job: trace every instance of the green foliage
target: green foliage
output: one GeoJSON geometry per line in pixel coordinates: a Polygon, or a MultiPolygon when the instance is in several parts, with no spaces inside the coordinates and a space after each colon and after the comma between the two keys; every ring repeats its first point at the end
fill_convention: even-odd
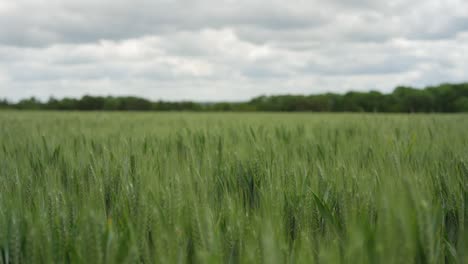
{"type": "Polygon", "coordinates": [[[4,100],[0,100],[0,109],[6,109],[10,108],[10,105],[7,100],[3,99],[4,100]]]}
{"type": "Polygon", "coordinates": [[[23,100],[15,104],[9,103],[5,100],[0,101],[0,108],[38,110],[36,109],[57,110],[76,110],[87,111],[94,110],[117,111],[233,111],[241,112],[256,111],[296,112],[301,111],[326,112],[402,112],[406,113],[419,112],[468,112],[468,82],[459,84],[444,84],[423,89],[416,89],[409,87],[397,87],[391,94],[383,94],[377,91],[363,92],[349,92],[343,95],[329,93],[325,94],[304,96],[296,95],[260,96],[246,102],[236,103],[222,102],[214,103],[176,102],[167,102],[163,101],[153,102],[145,99],[134,97],[101,97],[85,96],[80,99],[74,99],[66,98],[59,100],[52,98],[43,103],[33,98],[23,100]]]}
{"type": "Polygon", "coordinates": [[[455,110],[455,111],[460,112],[468,112],[468,96],[464,97],[457,98],[454,104],[455,110]]]}
{"type": "Polygon", "coordinates": [[[468,263],[468,136],[468,117],[462,114],[455,115],[293,114],[108,113],[8,112],[0,112],[0,263],[468,263]]]}

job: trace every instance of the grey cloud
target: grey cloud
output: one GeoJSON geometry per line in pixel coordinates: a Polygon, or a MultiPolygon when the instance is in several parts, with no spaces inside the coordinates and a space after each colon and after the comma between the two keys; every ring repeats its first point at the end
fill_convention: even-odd
{"type": "Polygon", "coordinates": [[[415,31],[414,35],[407,34],[409,39],[423,39],[430,40],[449,39],[454,37],[459,33],[468,31],[468,17],[452,17],[439,21],[433,21],[428,24],[424,22],[418,25],[419,31],[415,31]]]}
{"type": "Polygon", "coordinates": [[[325,18],[318,12],[305,13],[299,9],[287,8],[283,5],[265,1],[252,2],[248,1],[219,1],[219,5],[215,5],[210,1],[120,1],[111,1],[107,0],[95,2],[79,1],[55,1],[45,4],[36,4],[32,1],[19,0],[16,8],[0,17],[0,24],[9,26],[0,28],[0,42],[11,45],[45,45],[56,42],[75,43],[94,42],[101,39],[111,39],[115,40],[139,37],[143,35],[164,34],[182,30],[192,30],[197,31],[205,27],[220,28],[230,26],[253,25],[276,30],[317,26],[324,22],[325,18]]]}
{"type": "Polygon", "coordinates": [[[288,2],[259,0],[255,1],[217,1],[207,0],[185,1],[151,1],[147,0],[127,1],[112,1],[108,0],[98,1],[55,1],[41,2],[30,0],[18,0],[8,12],[4,11],[0,16],[0,24],[9,26],[0,27],[0,43],[11,45],[34,46],[46,46],[56,42],[69,43],[81,43],[94,42],[104,39],[118,40],[141,37],[143,35],[165,35],[180,31],[198,31],[204,28],[220,28],[233,27],[251,32],[250,37],[260,34],[256,40],[294,37],[295,34],[302,38],[337,40],[345,38],[357,41],[383,41],[396,37],[402,37],[422,39],[429,38],[446,38],[467,30],[466,25],[467,14],[457,11],[463,8],[468,9],[468,4],[458,1],[451,5],[441,4],[431,7],[438,0],[396,1],[335,0],[326,2],[315,0],[306,1],[294,0],[288,2]]]}

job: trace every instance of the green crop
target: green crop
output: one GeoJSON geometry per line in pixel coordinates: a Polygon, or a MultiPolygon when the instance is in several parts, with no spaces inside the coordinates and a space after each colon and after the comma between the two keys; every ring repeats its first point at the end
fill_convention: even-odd
{"type": "Polygon", "coordinates": [[[0,112],[0,263],[468,263],[468,115],[304,114],[247,113],[229,114],[177,113],[99,113],[13,112],[0,112]]]}

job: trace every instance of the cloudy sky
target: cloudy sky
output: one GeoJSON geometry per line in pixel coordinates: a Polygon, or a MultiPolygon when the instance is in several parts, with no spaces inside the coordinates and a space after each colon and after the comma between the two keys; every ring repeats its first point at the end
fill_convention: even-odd
{"type": "Polygon", "coordinates": [[[0,96],[13,100],[33,96],[43,99],[51,97],[78,97],[85,94],[102,95],[136,95],[152,99],[212,101],[225,100],[234,101],[247,99],[262,94],[310,94],[328,91],[339,92],[374,89],[386,92],[401,84],[419,86],[468,80],[468,0],[290,0],[286,1],[268,0],[0,0],[0,96]]]}

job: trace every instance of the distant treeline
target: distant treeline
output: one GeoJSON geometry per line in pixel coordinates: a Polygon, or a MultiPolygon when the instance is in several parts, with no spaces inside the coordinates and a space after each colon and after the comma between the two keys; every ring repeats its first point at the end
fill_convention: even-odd
{"type": "Polygon", "coordinates": [[[42,102],[34,98],[25,99],[15,103],[0,99],[0,109],[41,110],[79,110],[86,111],[95,110],[118,111],[246,111],[291,111],[338,112],[468,112],[468,82],[458,84],[445,84],[418,89],[400,86],[391,93],[385,94],[376,91],[364,92],[349,92],[345,94],[326,93],[326,94],[304,96],[298,95],[259,96],[247,102],[235,103],[222,102],[218,103],[176,102],[159,101],[155,102],[136,97],[111,97],[85,96],[80,99],[65,98],[59,100],[51,98],[46,102],[42,102]]]}

